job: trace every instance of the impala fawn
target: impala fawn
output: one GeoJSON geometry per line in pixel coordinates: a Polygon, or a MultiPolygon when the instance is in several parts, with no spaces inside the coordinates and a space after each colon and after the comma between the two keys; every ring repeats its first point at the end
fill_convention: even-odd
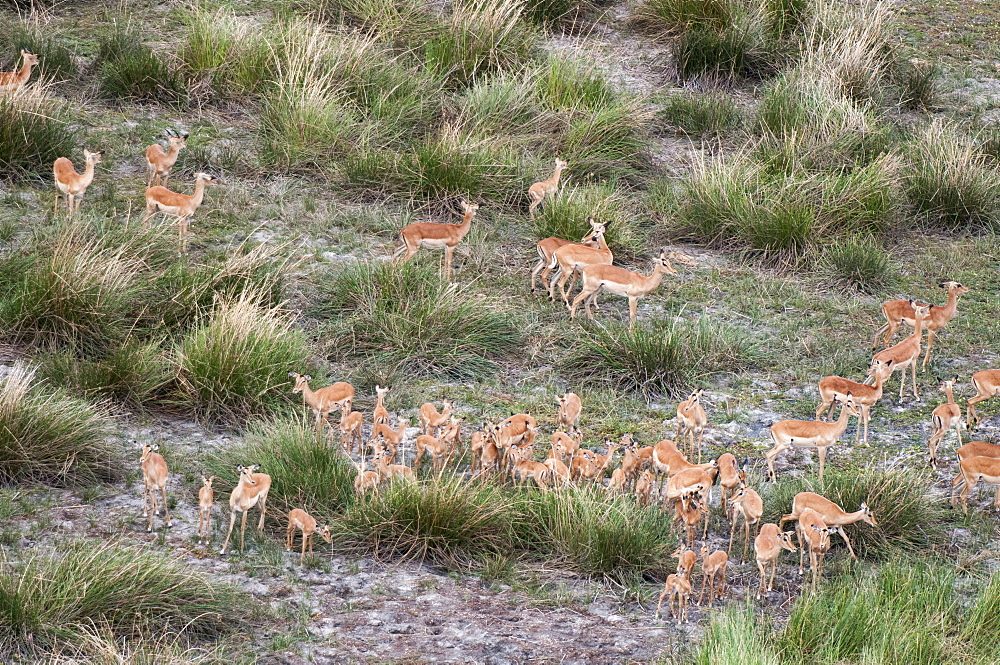
{"type": "Polygon", "coordinates": [[[94,179],[96,163],[101,162],[104,152],[100,151],[94,152],[84,149],[85,163],[85,169],[83,174],[78,174],[75,170],[71,161],[64,157],[56,159],[53,166],[54,181],[58,191],[55,197],[54,214],[58,212],[58,204],[61,193],[67,200],[67,216],[72,217],[79,208],[82,198],[94,179]]]}
{"type": "Polygon", "coordinates": [[[148,523],[147,532],[153,532],[153,516],[159,514],[157,492],[161,492],[166,527],[170,528],[170,518],[165,489],[168,477],[168,468],[164,458],[158,453],[159,445],[144,444],[140,460],[144,483],[143,517],[148,517],[148,523]]]}
{"type": "Polygon", "coordinates": [[[39,56],[21,48],[20,52],[22,59],[22,66],[20,70],[9,72],[0,72],[0,94],[16,91],[27,83],[30,77],[32,68],[39,63],[39,56]]]}
{"type": "Polygon", "coordinates": [[[167,130],[168,149],[164,150],[160,144],[153,144],[148,147],[145,154],[147,163],[147,188],[156,185],[166,186],[170,173],[178,158],[180,152],[186,145],[187,133],[180,135],[172,130],[167,130]]]}
{"type": "Polygon", "coordinates": [[[533,218],[535,213],[535,209],[541,204],[546,196],[554,194],[557,191],[561,174],[564,169],[568,167],[568,163],[558,158],[555,161],[555,169],[552,176],[548,179],[537,182],[531,185],[528,191],[529,205],[529,217],[533,218]]]}
{"type": "Polygon", "coordinates": [[[207,545],[211,535],[211,516],[214,505],[214,492],[212,486],[215,476],[206,477],[202,475],[201,479],[203,483],[203,487],[199,489],[199,525],[198,529],[199,543],[203,545],[207,545]]]}
{"type": "Polygon", "coordinates": [[[332,539],[329,526],[318,527],[316,519],[300,509],[296,508],[291,510],[288,515],[288,523],[286,531],[286,550],[291,551],[296,530],[300,530],[302,535],[302,547],[300,557],[300,565],[304,560],[304,556],[308,545],[309,552],[313,553],[313,534],[318,533],[327,543],[331,543],[332,539]]]}

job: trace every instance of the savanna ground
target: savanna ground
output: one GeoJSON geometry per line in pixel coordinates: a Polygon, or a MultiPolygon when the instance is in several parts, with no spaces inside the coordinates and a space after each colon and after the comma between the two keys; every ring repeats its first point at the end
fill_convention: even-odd
{"type": "MultiPolygon", "coordinates": [[[[984,491],[967,518],[947,508],[955,438],[946,437],[939,470],[925,469],[930,410],[942,401],[934,376],[960,376],[959,403],[971,396],[968,376],[996,363],[1000,198],[1000,7],[970,0],[865,4],[798,0],[620,3],[389,0],[99,4],[0,2],[0,70],[14,69],[19,46],[42,55],[29,89],[0,99],[0,328],[4,339],[0,402],[0,662],[102,663],[335,662],[993,663],[1000,648],[1000,531],[984,491]],[[806,593],[791,555],[783,556],[774,593],[755,601],[756,567],[734,558],[726,604],[694,609],[688,626],[652,617],[678,536],[661,513],[585,488],[553,495],[467,480],[463,456],[441,477],[393,487],[374,500],[353,497],[354,467],[316,441],[286,372],[310,372],[314,387],[349,379],[369,413],[376,384],[393,386],[386,405],[395,417],[412,418],[421,402],[453,399],[469,433],[482,421],[529,409],[551,434],[558,395],[571,388],[583,397],[586,446],[629,432],[644,445],[673,434],[676,399],[703,386],[710,420],[706,452],[760,461],[770,424],[786,417],[812,418],[820,376],[862,377],[883,299],[906,296],[942,303],[944,278],[969,286],[920,379],[921,399],[896,398],[896,376],[874,412],[869,446],[853,445],[854,424],[832,450],[822,485],[808,454],[783,453],[772,485],[756,465],[750,476],[773,522],[803,487],[821,491],[851,510],[867,499],[881,526],[848,528],[861,559],[853,563],[836,537],[819,593],[806,593]],[[634,335],[622,300],[606,295],[595,323],[569,321],[564,308],[528,291],[535,241],[549,235],[580,237],[588,213],[607,221],[616,263],[645,272],[660,246],[682,250],[696,260],[642,301],[634,335]],[[161,218],[143,225],[144,149],[170,129],[191,133],[170,183],[186,193],[199,170],[219,177],[196,216],[188,256],[177,256],[175,228],[161,218]],[[425,249],[404,269],[387,262],[402,226],[416,220],[455,221],[459,196],[482,205],[456,256],[454,287],[440,283],[438,253],[425,249]],[[236,464],[260,464],[274,479],[264,535],[248,528],[246,550],[218,556],[236,464]],[[52,212],[51,160],[68,155],[80,169],[83,147],[106,152],[78,216],[72,223],[52,212]],[[172,471],[167,492],[174,526],[146,534],[136,441],[158,443],[172,471]],[[303,506],[335,532],[303,564],[283,550],[284,511],[303,506]],[[201,473],[219,475],[212,548],[197,545],[197,495],[201,473]],[[556,156],[570,161],[559,195],[529,221],[525,189],[549,174],[556,156]]],[[[996,408],[986,401],[982,425],[962,437],[997,441],[996,408]]],[[[729,524],[715,512],[708,542],[724,545],[729,524]]]]}

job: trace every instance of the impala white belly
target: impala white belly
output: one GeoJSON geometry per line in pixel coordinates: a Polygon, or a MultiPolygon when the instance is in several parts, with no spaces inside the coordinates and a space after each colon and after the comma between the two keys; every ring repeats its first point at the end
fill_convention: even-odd
{"type": "Polygon", "coordinates": [[[629,285],[625,285],[612,282],[608,282],[602,281],[601,284],[605,290],[611,293],[627,297],[631,295],[629,285]]]}
{"type": "Polygon", "coordinates": [[[447,246],[447,241],[444,239],[425,239],[421,241],[421,246],[435,248],[441,248],[447,246]]]}

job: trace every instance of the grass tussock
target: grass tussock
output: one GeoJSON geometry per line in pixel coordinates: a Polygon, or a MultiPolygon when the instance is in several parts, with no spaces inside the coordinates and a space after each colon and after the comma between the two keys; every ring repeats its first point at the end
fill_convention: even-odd
{"type": "Polygon", "coordinates": [[[0,420],[4,425],[0,433],[0,483],[25,482],[42,482],[56,484],[105,482],[116,478],[118,468],[113,451],[107,440],[107,414],[88,403],[59,390],[49,390],[35,379],[35,370],[19,363],[13,366],[0,381],[0,420]]]}
{"type": "Polygon", "coordinates": [[[650,168],[651,158],[649,147],[649,123],[654,114],[639,99],[623,101],[588,113],[576,114],[572,117],[562,143],[560,152],[573,167],[573,172],[583,181],[609,181],[637,179],[650,168]]]}
{"type": "Polygon", "coordinates": [[[592,230],[586,218],[593,216],[596,220],[609,224],[604,238],[614,253],[634,254],[640,251],[644,245],[643,229],[635,227],[634,215],[625,198],[618,189],[606,183],[596,185],[563,188],[560,194],[546,199],[533,221],[536,240],[551,236],[579,241],[592,230]]]}
{"type": "Polygon", "coordinates": [[[177,382],[185,400],[198,415],[237,423],[287,405],[290,399],[287,393],[287,373],[290,367],[303,367],[307,354],[307,346],[303,334],[294,328],[289,313],[278,308],[264,305],[260,294],[249,292],[234,298],[220,298],[211,311],[204,315],[198,325],[181,340],[176,349],[177,382]]]}
{"type": "MultiPolygon", "coordinates": [[[[219,487],[233,488],[238,480],[237,466],[255,464],[272,477],[272,485],[268,495],[268,508],[276,519],[282,519],[292,508],[300,508],[320,518],[328,519],[342,512],[354,499],[353,483],[357,470],[345,457],[334,453],[330,446],[317,444],[316,431],[310,413],[301,419],[290,419],[258,421],[250,425],[240,444],[217,450],[205,459],[206,471],[219,477],[219,487]]],[[[336,440],[339,435],[328,428],[324,435],[336,440]]],[[[337,412],[330,416],[332,425],[336,425],[337,412]]],[[[289,393],[292,384],[285,382],[289,393]]]]}
{"type": "Polygon", "coordinates": [[[757,615],[751,605],[740,606],[732,604],[723,611],[713,615],[703,642],[696,650],[693,659],[694,665],[781,665],[781,661],[774,647],[772,630],[763,618],[757,615]]]}
{"type": "Polygon", "coordinates": [[[536,83],[539,96],[548,107],[558,111],[599,110],[613,105],[619,101],[621,96],[608,81],[601,70],[591,63],[581,58],[571,58],[563,55],[553,54],[547,60],[536,79],[536,83]]]}
{"type": "Polygon", "coordinates": [[[30,85],[0,96],[0,166],[6,179],[21,179],[38,178],[39,174],[50,173],[54,160],[61,156],[71,156],[79,151],[78,133],[69,122],[69,116],[65,105],[49,97],[46,86],[36,81],[30,85]]]}
{"type": "MultiPolygon", "coordinates": [[[[22,49],[42,56],[32,78],[35,84],[40,80],[66,81],[78,74],[78,68],[74,59],[75,51],[66,44],[66,40],[53,25],[52,16],[45,11],[34,11],[18,20],[0,27],[0,42],[18,46],[10,52],[16,54],[22,49]]],[[[21,65],[19,61],[9,60],[6,53],[0,64],[0,71],[13,71],[21,65]]]]}
{"type": "Polygon", "coordinates": [[[136,339],[126,339],[121,345],[111,348],[103,355],[81,358],[72,350],[58,351],[40,356],[40,374],[53,384],[70,389],[90,400],[112,400],[118,403],[140,408],[164,397],[173,376],[172,368],[160,340],[143,341],[136,339]]]}
{"type": "Polygon", "coordinates": [[[146,44],[140,27],[127,17],[112,17],[108,26],[100,37],[95,62],[101,92],[109,99],[177,103],[186,99],[187,90],[180,75],[165,59],[146,44]]]}
{"type": "Polygon", "coordinates": [[[243,596],[233,588],[213,581],[168,556],[153,550],[135,548],[120,540],[113,539],[106,542],[81,540],[65,544],[57,551],[27,553],[18,561],[0,561],[0,643],[17,644],[42,652],[73,645],[78,638],[97,627],[112,632],[119,641],[156,640],[161,636],[181,634],[194,638],[213,638],[234,632],[253,612],[243,596]]]}
{"type": "Polygon", "coordinates": [[[721,91],[687,92],[670,95],[657,115],[657,119],[681,132],[690,136],[705,138],[716,136],[738,127],[742,119],[741,113],[737,106],[734,97],[721,91]]]}
{"type": "Polygon", "coordinates": [[[833,282],[842,287],[874,295],[884,292],[892,285],[894,278],[893,267],[887,250],[873,236],[855,236],[836,241],[824,250],[823,254],[826,270],[833,282]]]}
{"type": "Polygon", "coordinates": [[[215,93],[237,98],[261,93],[274,85],[279,55],[269,39],[272,35],[271,30],[251,19],[237,16],[230,7],[209,8],[207,4],[194,4],[185,17],[187,29],[179,54],[187,75],[195,80],[208,80],[215,93]]]}
{"type": "Polygon", "coordinates": [[[360,361],[412,376],[446,376],[458,379],[472,379],[490,376],[498,370],[496,359],[517,352],[522,338],[516,319],[489,298],[472,296],[466,289],[442,282],[433,269],[421,267],[416,261],[400,265],[392,262],[360,263],[346,268],[322,285],[322,304],[315,311],[318,315],[331,318],[325,337],[331,341],[330,353],[343,360],[360,361]]]}
{"type": "Polygon", "coordinates": [[[595,326],[581,333],[575,346],[562,365],[563,375],[575,379],[606,382],[618,388],[638,391],[648,396],[664,395],[677,396],[689,391],[696,381],[711,373],[740,371],[749,367],[757,360],[758,352],[752,338],[740,329],[712,323],[706,316],[695,322],[655,320],[646,325],[638,325],[633,332],[618,326],[595,326]]]}
{"type": "Polygon", "coordinates": [[[413,43],[429,35],[435,26],[435,22],[427,10],[427,6],[419,0],[303,0],[299,4],[305,9],[315,12],[320,19],[332,23],[339,22],[358,27],[367,32],[372,32],[387,40],[413,43]]]}
{"type": "Polygon", "coordinates": [[[929,110],[935,107],[940,93],[939,82],[942,73],[939,65],[919,58],[912,58],[899,64],[894,73],[896,82],[899,89],[899,105],[909,110],[929,110]]]}

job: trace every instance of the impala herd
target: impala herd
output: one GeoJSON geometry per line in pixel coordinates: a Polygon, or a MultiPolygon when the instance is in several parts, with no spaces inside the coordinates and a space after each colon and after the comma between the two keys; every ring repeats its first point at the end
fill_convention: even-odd
{"type": "MultiPolygon", "coordinates": [[[[640,447],[627,433],[619,442],[604,440],[604,454],[585,447],[580,425],[582,403],[572,391],[557,398],[558,410],[548,448],[535,451],[542,428],[530,413],[515,414],[498,423],[486,422],[463,445],[462,422],[453,403],[444,399],[441,410],[429,402],[418,408],[420,433],[413,441],[412,465],[405,464],[408,420],[400,416],[394,429],[384,401],[390,389],[376,386],[377,400],[365,442],[365,414],[353,409],[355,388],[342,381],[313,392],[309,376],[290,372],[293,389],[314,414],[317,444],[323,446],[328,428],[340,434],[340,448],[358,469],[354,487],[358,494],[378,493],[386,483],[414,481],[428,457],[434,475],[467,458],[469,478],[495,477],[524,485],[529,480],[544,492],[583,482],[602,487],[611,495],[631,495],[644,507],[656,503],[684,528],[684,542],[672,555],[678,559],[677,572],[668,576],[656,610],[667,600],[670,613],[686,621],[694,569],[700,558],[702,577],[698,603],[724,597],[729,556],[740,532],[742,561],[752,546],[760,576],[756,594],[760,598],[771,592],[781,550],[800,551],[800,575],[808,552],[814,589],[819,582],[831,535],[837,533],[856,557],[844,527],[859,521],[877,527],[875,516],[865,503],[851,513],[817,493],[800,492],[778,524],[761,522],[765,511],[761,495],[748,484],[749,459],[741,466],[731,452],[701,463],[704,432],[709,423],[699,388],[677,406],[676,439],[640,447]],[[714,485],[719,484],[719,512],[731,525],[727,550],[712,550],[707,537],[714,485]],[[781,531],[786,521],[796,521],[795,531],[781,531]],[[693,550],[700,531],[702,540],[699,557],[693,550]],[[613,468],[617,451],[623,451],[620,466],[613,468]]],[[[884,349],[874,354],[864,383],[830,375],[819,382],[820,403],[813,420],[782,420],[769,427],[773,447],[763,453],[770,481],[776,481],[775,460],[785,448],[816,448],[821,483],[829,448],[839,441],[853,415],[859,418],[855,443],[868,441],[871,408],[883,397],[885,384],[897,370],[901,375],[899,398],[903,398],[909,368],[914,398],[919,398],[916,377],[924,329],[928,334],[922,365],[925,369],[937,334],[956,316],[958,297],[969,290],[962,283],[947,281],[947,304],[938,306],[907,300],[888,301],[881,308],[887,322],[873,335],[873,348],[884,332],[884,349]],[[905,323],[913,332],[892,346],[895,332],[905,323]],[[839,404],[839,418],[828,420],[839,404]]],[[[672,262],[690,266],[695,263],[681,252],[659,252],[649,277],[615,266],[606,238],[609,223],[588,218],[590,231],[578,241],[549,237],[536,243],[539,261],[530,272],[532,293],[540,282],[553,302],[558,292],[572,319],[581,303],[591,319],[600,289],[628,298],[630,329],[635,324],[638,300],[658,287],[664,274],[676,274],[672,262]],[[569,296],[578,277],[583,287],[571,301],[569,296]]],[[[994,505],[1000,509],[1000,445],[979,441],[961,444],[962,413],[953,396],[958,376],[939,382],[948,401],[932,410],[929,464],[938,465],[938,447],[952,427],[956,430],[959,473],[952,482],[951,504],[968,510],[968,496],[980,481],[997,486],[994,505]]],[[[218,181],[210,174],[196,173],[194,191],[190,196],[166,189],[168,178],[189,135],[167,131],[168,146],[150,145],[145,154],[147,169],[145,222],[158,212],[178,219],[181,252],[185,252],[189,221],[204,200],[205,187],[218,181]]],[[[421,247],[443,248],[443,276],[451,278],[454,250],[468,233],[480,205],[463,202],[461,224],[413,223],[401,229],[402,246],[392,256],[408,262],[421,247]]],[[[240,543],[243,549],[247,515],[256,506],[259,512],[258,530],[263,530],[270,477],[256,466],[239,466],[237,483],[230,496],[230,524],[220,554],[227,551],[238,513],[242,513],[240,543]]],[[[166,493],[169,466],[154,444],[141,445],[140,465],[144,482],[143,514],[150,532],[162,505],[166,527],[171,525],[166,493]]],[[[81,175],[65,156],[52,164],[57,198],[64,196],[69,217],[77,212],[104,153],[84,150],[85,169],[81,175]]],[[[316,534],[331,543],[331,530],[300,509],[292,509],[287,518],[286,546],[290,551],[296,530],[301,533],[301,561],[316,534]]],[[[975,405],[1000,393],[1000,369],[976,371],[971,380],[977,394],[967,402],[966,426],[971,430],[979,420],[975,405]]],[[[199,515],[198,542],[206,545],[210,539],[215,477],[203,477],[198,497],[199,515]]],[[[556,158],[552,177],[533,184],[527,192],[530,217],[557,189],[567,162],[556,158]]],[[[23,50],[21,70],[0,73],[0,94],[24,86],[40,57],[23,50]]]]}

